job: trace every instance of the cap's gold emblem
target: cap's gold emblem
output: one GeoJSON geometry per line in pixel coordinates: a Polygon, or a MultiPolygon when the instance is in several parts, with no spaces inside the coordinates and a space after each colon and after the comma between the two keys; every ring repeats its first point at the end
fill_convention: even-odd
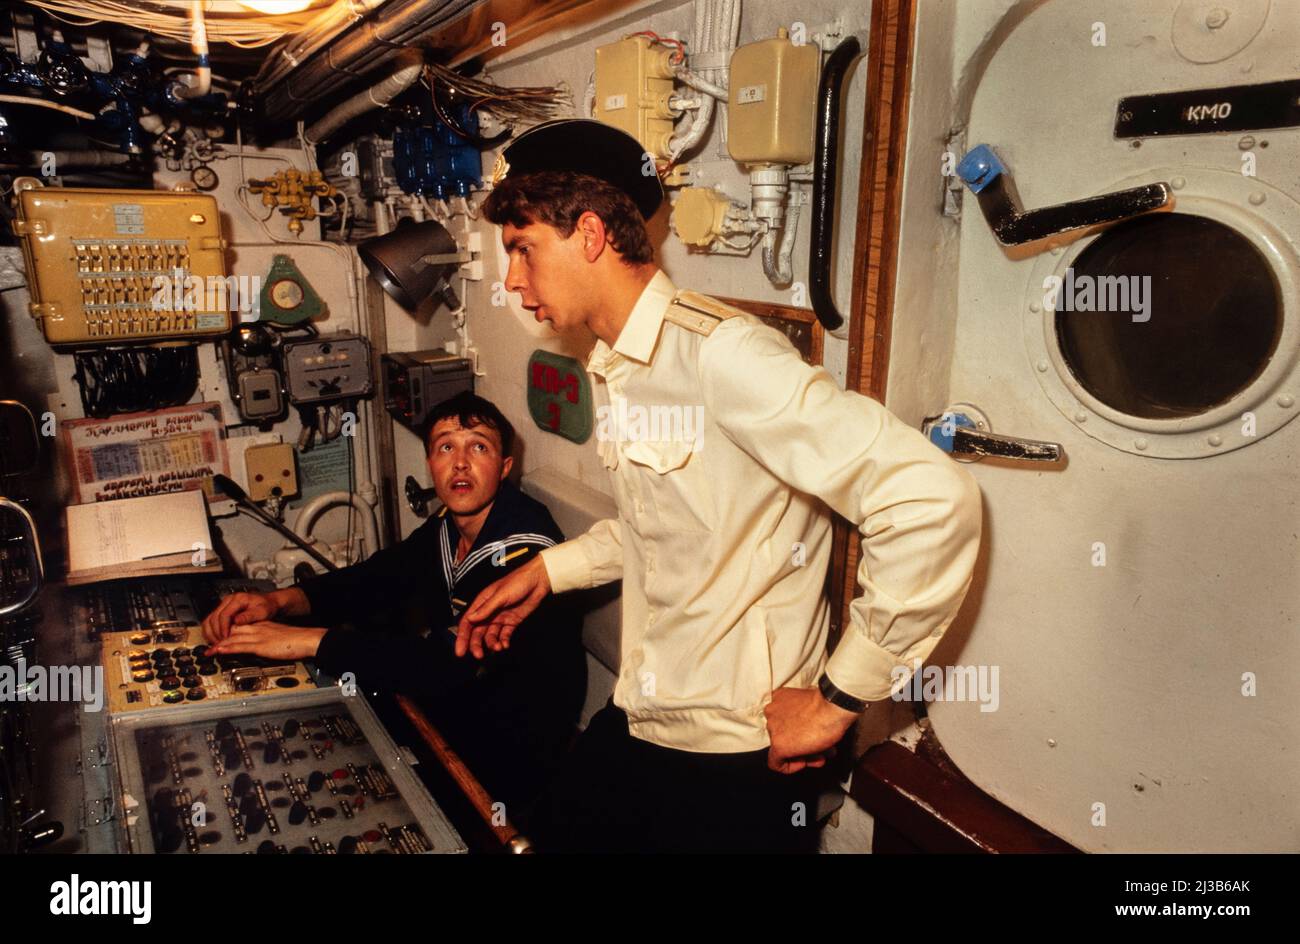
{"type": "Polygon", "coordinates": [[[505,159],[504,153],[497,154],[491,173],[491,185],[495,187],[498,184],[505,178],[509,170],[509,165],[505,159]]]}

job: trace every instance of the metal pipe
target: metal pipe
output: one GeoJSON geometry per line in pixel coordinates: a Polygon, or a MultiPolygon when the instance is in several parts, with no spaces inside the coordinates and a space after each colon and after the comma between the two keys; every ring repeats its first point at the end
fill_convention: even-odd
{"type": "Polygon", "coordinates": [[[309,126],[304,135],[305,139],[313,145],[320,143],[353,119],[367,112],[385,106],[416,82],[423,69],[423,65],[417,62],[400,69],[387,78],[352,97],[309,126]]]}
{"type": "Polygon", "coordinates": [[[425,0],[394,0],[360,20],[356,24],[310,55],[288,74],[272,83],[260,81],[254,86],[262,121],[266,127],[274,127],[295,118],[312,103],[327,99],[340,88],[389,61],[422,36],[463,16],[477,6],[477,0],[445,0],[439,4],[425,0]]]}
{"type": "Polygon", "coordinates": [[[343,491],[334,491],[321,494],[313,498],[300,509],[294,521],[293,530],[305,541],[311,541],[315,522],[325,510],[339,505],[350,505],[361,514],[364,534],[370,555],[379,549],[378,529],[372,508],[356,494],[343,491]]]}
{"type": "Polygon", "coordinates": [[[825,329],[833,332],[840,329],[846,321],[835,304],[831,284],[831,278],[834,255],[834,221],[837,191],[840,112],[844,79],[861,54],[862,46],[856,35],[851,35],[839,44],[831,54],[823,70],[820,82],[815,146],[809,269],[809,294],[814,312],[825,329]]]}

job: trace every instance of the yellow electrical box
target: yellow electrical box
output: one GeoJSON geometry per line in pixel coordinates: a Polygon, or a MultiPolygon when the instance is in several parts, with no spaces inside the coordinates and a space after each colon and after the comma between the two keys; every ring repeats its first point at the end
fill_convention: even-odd
{"type": "Polygon", "coordinates": [[[298,490],[295,467],[293,446],[283,443],[271,443],[247,447],[244,454],[248,496],[254,501],[263,501],[273,496],[281,497],[296,494],[298,490]]]}
{"type": "Polygon", "coordinates": [[[674,88],[669,49],[652,45],[648,37],[632,36],[617,42],[598,47],[596,53],[594,112],[596,119],[632,134],[655,159],[668,158],[674,115],[668,104],[674,88]]]}
{"type": "Polygon", "coordinates": [[[741,163],[798,165],[811,161],[814,155],[817,86],[820,67],[820,50],[813,44],[796,45],[789,40],[787,30],[781,27],[776,38],[763,40],[740,47],[731,56],[729,69],[728,148],[732,158],[741,163]]]}
{"type": "Polygon", "coordinates": [[[190,192],[44,187],[32,177],[15,180],[15,233],[22,243],[31,298],[30,310],[50,344],[116,343],[224,335],[231,327],[230,280],[226,279],[224,250],[217,203],[213,196],[190,192]]]}
{"type": "Polygon", "coordinates": [[[682,189],[675,203],[671,218],[672,225],[679,239],[688,246],[707,247],[723,232],[726,215],[730,202],[725,196],[714,190],[696,187],[682,189]]]}

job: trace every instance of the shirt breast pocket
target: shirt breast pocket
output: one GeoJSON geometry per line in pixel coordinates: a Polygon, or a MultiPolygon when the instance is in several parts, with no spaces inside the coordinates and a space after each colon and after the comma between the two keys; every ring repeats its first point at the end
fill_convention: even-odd
{"type": "Polygon", "coordinates": [[[696,453],[691,442],[677,441],[632,441],[623,448],[623,458],[634,465],[627,471],[634,475],[642,493],[638,500],[644,505],[644,513],[653,515],[661,527],[671,531],[708,532],[714,529],[714,513],[711,489],[701,456],[696,453]]]}

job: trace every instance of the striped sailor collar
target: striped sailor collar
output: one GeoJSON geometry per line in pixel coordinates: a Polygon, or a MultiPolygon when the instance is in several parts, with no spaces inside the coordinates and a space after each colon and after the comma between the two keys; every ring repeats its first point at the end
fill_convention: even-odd
{"type": "Polygon", "coordinates": [[[439,528],[440,557],[448,589],[479,564],[496,556],[501,564],[520,551],[524,545],[554,546],[555,542],[550,536],[528,530],[533,525],[531,513],[524,519],[524,497],[517,487],[507,480],[502,482],[488,515],[470,550],[459,564],[455,563],[455,554],[460,535],[453,516],[444,507],[438,512],[442,522],[439,528]]]}

